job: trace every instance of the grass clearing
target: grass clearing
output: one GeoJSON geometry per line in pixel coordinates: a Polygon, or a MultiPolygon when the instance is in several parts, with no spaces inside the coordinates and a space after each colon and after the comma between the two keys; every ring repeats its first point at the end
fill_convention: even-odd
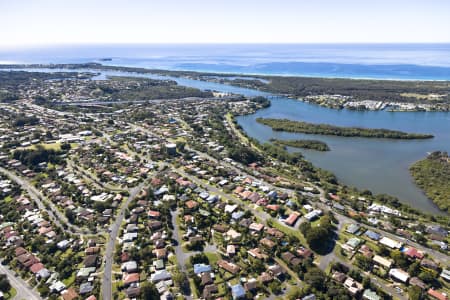
{"type": "Polygon", "coordinates": [[[7,292],[5,294],[6,297],[5,298],[6,300],[10,299],[14,299],[14,298],[17,294],[17,290],[14,288],[12,288],[7,292]]]}
{"type": "Polygon", "coordinates": [[[208,252],[203,253],[206,255],[209,261],[210,265],[215,265],[219,259],[219,257],[216,253],[208,252]]]}
{"type": "Polygon", "coordinates": [[[61,281],[68,287],[71,286],[75,281],[76,277],[76,271],[72,273],[71,276],[61,281]]]}
{"type": "Polygon", "coordinates": [[[3,200],[5,203],[9,203],[13,200],[12,196],[8,195],[8,196],[3,199],[3,200]]]}
{"type": "Polygon", "coordinates": [[[25,147],[22,149],[27,149],[36,150],[38,146],[42,146],[43,148],[47,150],[51,150],[60,151],[61,149],[61,143],[59,142],[55,143],[40,143],[35,145],[27,146],[29,147],[25,147]]]}
{"type": "Polygon", "coordinates": [[[304,237],[299,230],[298,230],[284,226],[281,224],[276,220],[272,220],[272,222],[271,226],[279,230],[288,235],[294,236],[297,237],[304,247],[308,245],[305,238],[304,237]]]}

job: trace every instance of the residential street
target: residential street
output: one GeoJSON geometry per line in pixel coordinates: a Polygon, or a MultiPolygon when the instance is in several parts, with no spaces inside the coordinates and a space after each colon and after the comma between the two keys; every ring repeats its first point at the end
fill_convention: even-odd
{"type": "MultiPolygon", "coordinates": [[[[189,257],[191,256],[190,253],[185,253],[182,248],[182,243],[183,241],[180,235],[179,228],[176,221],[179,215],[180,212],[181,211],[177,210],[171,214],[171,221],[173,225],[174,229],[173,228],[172,238],[177,241],[177,245],[175,246],[174,247],[175,253],[177,260],[177,262],[182,272],[186,272],[186,268],[185,264],[189,257]]],[[[192,299],[191,295],[184,295],[187,300],[191,300],[192,299]]]]}
{"type": "Polygon", "coordinates": [[[0,265],[0,273],[6,274],[11,286],[15,288],[17,292],[16,296],[11,300],[40,300],[42,299],[39,294],[35,290],[31,289],[31,287],[19,277],[14,276],[14,272],[12,271],[7,267],[1,264],[0,265]]]}
{"type": "Polygon", "coordinates": [[[120,227],[124,218],[124,214],[130,203],[138,194],[145,186],[148,183],[145,181],[133,188],[130,192],[130,194],[126,201],[122,205],[119,211],[117,212],[115,222],[110,226],[110,230],[108,242],[106,244],[104,259],[105,259],[103,275],[102,282],[102,293],[103,299],[112,299],[112,269],[114,253],[115,247],[117,240],[120,227]]]}
{"type": "Polygon", "coordinates": [[[59,227],[64,231],[69,231],[74,234],[84,233],[84,231],[77,226],[70,224],[67,219],[65,215],[60,212],[49,200],[47,202],[51,209],[47,209],[45,205],[42,201],[43,195],[31,184],[27,180],[22,178],[11,172],[1,167],[0,168],[0,172],[8,177],[19,185],[25,190],[27,191],[29,195],[36,203],[41,210],[48,212],[49,216],[55,224],[59,227]],[[64,222],[68,227],[68,229],[64,228],[64,227],[60,220],[64,221],[64,222]]]}
{"type": "MultiPolygon", "coordinates": [[[[364,224],[364,227],[379,232],[384,236],[388,237],[395,240],[399,240],[417,249],[426,253],[430,254],[444,266],[450,266],[450,261],[449,257],[445,254],[440,252],[421,245],[410,240],[406,240],[398,236],[371,226],[364,224]]],[[[348,217],[338,213],[334,212],[335,217],[339,222],[339,224],[357,224],[358,222],[348,217]]],[[[318,205],[325,210],[330,210],[330,208],[324,204],[320,203],[318,205]]]]}

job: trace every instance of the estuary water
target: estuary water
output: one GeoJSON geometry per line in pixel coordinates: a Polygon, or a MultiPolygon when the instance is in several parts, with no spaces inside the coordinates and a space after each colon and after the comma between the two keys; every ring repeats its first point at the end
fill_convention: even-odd
{"type": "MultiPolygon", "coordinates": [[[[437,207],[415,186],[407,168],[415,161],[424,158],[428,152],[439,150],[450,152],[450,113],[440,112],[402,112],[334,110],[282,97],[273,97],[271,106],[252,115],[238,117],[238,121],[247,134],[264,142],[271,138],[290,139],[306,138],[322,140],[330,146],[330,152],[318,152],[310,150],[300,150],[313,164],[333,172],[342,183],[362,189],[368,189],[375,193],[384,193],[396,196],[402,201],[418,209],[433,213],[440,213],[437,207]],[[278,132],[256,122],[257,117],[285,118],[316,123],[326,123],[335,125],[393,129],[402,131],[433,134],[435,138],[426,140],[398,140],[337,137],[278,132]]],[[[406,80],[418,79],[425,80],[450,80],[450,45],[438,45],[242,45],[228,46],[218,45],[148,46],[94,47],[63,49],[46,49],[9,53],[0,51],[0,61],[14,63],[76,63],[93,61],[114,65],[178,70],[187,70],[258,74],[273,74],[330,77],[399,79],[406,80]]],[[[248,96],[270,96],[264,92],[221,84],[180,78],[170,78],[185,86],[242,94],[248,96]]],[[[143,76],[157,79],[168,77],[118,72],[103,72],[103,76],[114,75],[143,76]]]]}

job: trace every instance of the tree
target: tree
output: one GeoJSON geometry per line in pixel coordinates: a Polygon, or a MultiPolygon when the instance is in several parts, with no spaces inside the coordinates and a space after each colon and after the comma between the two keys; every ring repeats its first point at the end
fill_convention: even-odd
{"type": "Polygon", "coordinates": [[[188,290],[189,288],[189,282],[187,277],[185,273],[180,271],[178,267],[174,269],[172,273],[173,275],[173,281],[177,287],[178,287],[183,290],[188,290]]]}
{"type": "Polygon", "coordinates": [[[369,258],[363,255],[358,254],[357,256],[356,254],[356,265],[360,268],[365,271],[369,271],[371,269],[372,265],[372,260],[369,258]]]}
{"type": "Polygon", "coordinates": [[[65,143],[61,144],[61,150],[65,150],[66,151],[71,149],[71,144],[69,143],[65,143]]]}
{"type": "Polygon", "coordinates": [[[409,299],[412,300],[419,300],[423,299],[422,292],[422,290],[417,286],[411,286],[408,290],[409,299]]]}
{"type": "Polygon", "coordinates": [[[176,146],[179,152],[184,152],[184,151],[186,144],[185,142],[181,141],[177,141],[176,144],[176,146]]]}
{"type": "Polygon", "coordinates": [[[417,261],[409,265],[408,272],[411,277],[413,277],[417,276],[420,272],[421,268],[420,267],[420,263],[417,261]]]}
{"type": "Polygon", "coordinates": [[[148,282],[143,282],[140,288],[141,293],[140,298],[140,299],[144,300],[153,299],[159,299],[159,293],[155,286],[152,283],[148,282]]]}
{"type": "Polygon", "coordinates": [[[333,226],[331,217],[328,215],[324,215],[320,220],[320,227],[321,227],[327,230],[329,233],[333,231],[334,230],[334,226],[333,226]]]}
{"type": "Polygon", "coordinates": [[[307,232],[305,237],[308,243],[308,244],[312,250],[317,251],[322,249],[327,246],[327,241],[329,238],[329,233],[326,228],[318,227],[313,227],[307,232]]]}
{"type": "Polygon", "coordinates": [[[391,258],[395,261],[396,265],[400,266],[402,268],[406,268],[409,264],[409,263],[405,256],[398,250],[391,251],[391,255],[390,253],[391,258]]]}
{"type": "Polygon", "coordinates": [[[427,271],[422,271],[418,276],[418,278],[425,282],[425,283],[430,284],[434,282],[436,280],[437,276],[436,272],[429,270],[425,270],[427,271]]]}
{"type": "Polygon", "coordinates": [[[70,223],[74,223],[76,215],[75,214],[71,209],[67,208],[65,210],[65,215],[70,223]]]}
{"type": "Polygon", "coordinates": [[[4,292],[4,293],[8,292],[11,288],[10,282],[5,274],[0,274],[0,291],[4,292]]]}
{"type": "Polygon", "coordinates": [[[308,222],[304,222],[300,224],[299,229],[301,233],[305,236],[307,232],[311,229],[311,224],[308,222]]]}
{"type": "Polygon", "coordinates": [[[377,252],[380,256],[390,256],[390,251],[386,246],[382,245],[380,245],[377,252]]]}
{"type": "Polygon", "coordinates": [[[281,293],[281,287],[279,283],[275,281],[272,281],[268,286],[272,293],[276,295],[281,293]]]}
{"type": "Polygon", "coordinates": [[[309,284],[309,285],[317,290],[321,291],[324,289],[325,285],[326,277],[322,270],[318,269],[319,268],[314,267],[307,272],[304,277],[305,282],[309,284]]]}
{"type": "Polygon", "coordinates": [[[369,277],[364,277],[362,283],[363,287],[366,289],[370,288],[370,286],[371,282],[369,277]]]}
{"type": "Polygon", "coordinates": [[[190,257],[190,262],[192,265],[197,264],[202,264],[200,263],[209,264],[209,261],[207,256],[203,253],[199,253],[190,257]]]}

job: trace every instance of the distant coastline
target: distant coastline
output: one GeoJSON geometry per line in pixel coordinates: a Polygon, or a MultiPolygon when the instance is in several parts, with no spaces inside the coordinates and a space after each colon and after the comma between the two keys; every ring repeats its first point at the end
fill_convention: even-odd
{"type": "Polygon", "coordinates": [[[87,69],[97,71],[118,71],[179,77],[231,85],[244,88],[254,89],[303,101],[334,109],[369,110],[381,110],[410,112],[425,111],[450,111],[450,81],[414,81],[388,80],[306,77],[286,77],[240,74],[239,76],[231,73],[225,74],[188,71],[178,71],[109,65],[97,63],[85,63],[83,64],[60,64],[0,65],[0,69],[17,68],[81,69],[87,69]]]}
{"type": "Polygon", "coordinates": [[[239,74],[251,74],[265,76],[289,76],[391,80],[450,80],[450,43],[440,44],[394,44],[390,43],[368,44],[357,43],[347,44],[332,43],[304,44],[262,44],[119,44],[52,45],[40,47],[12,49],[0,49],[0,61],[33,64],[87,63],[105,58],[114,58],[104,63],[126,66],[179,71],[192,71],[224,74],[228,73],[239,74]]]}

